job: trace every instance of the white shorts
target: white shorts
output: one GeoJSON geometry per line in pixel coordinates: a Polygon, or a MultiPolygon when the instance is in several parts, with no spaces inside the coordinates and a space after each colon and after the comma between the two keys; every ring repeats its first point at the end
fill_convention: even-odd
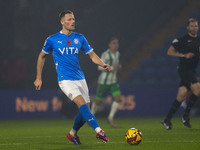
{"type": "Polygon", "coordinates": [[[73,99],[79,95],[81,95],[84,99],[87,102],[85,103],[90,103],[89,92],[86,81],[84,80],[86,79],[81,79],[83,80],[63,80],[59,82],[58,83],[61,89],[66,96],[72,101],[75,100],[73,99]]]}

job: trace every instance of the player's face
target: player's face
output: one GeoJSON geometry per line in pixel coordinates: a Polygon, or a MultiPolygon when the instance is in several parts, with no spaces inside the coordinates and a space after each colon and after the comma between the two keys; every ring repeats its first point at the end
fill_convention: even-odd
{"type": "Polygon", "coordinates": [[[65,17],[62,18],[61,23],[64,29],[69,30],[67,31],[71,31],[75,30],[75,18],[73,14],[66,14],[65,17]]]}
{"type": "Polygon", "coordinates": [[[117,39],[113,40],[109,43],[109,48],[112,52],[116,52],[117,51],[119,47],[119,43],[117,39]]]}
{"type": "Polygon", "coordinates": [[[190,35],[191,34],[192,36],[196,36],[198,32],[199,29],[198,22],[190,22],[188,26],[187,25],[187,29],[190,35]]]}

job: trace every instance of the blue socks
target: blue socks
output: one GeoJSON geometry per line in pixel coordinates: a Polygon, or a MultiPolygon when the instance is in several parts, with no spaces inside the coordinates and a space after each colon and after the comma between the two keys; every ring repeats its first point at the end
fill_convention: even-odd
{"type": "Polygon", "coordinates": [[[73,129],[77,131],[83,126],[86,121],[84,119],[81,112],[79,112],[76,117],[75,120],[74,124],[73,129]]]}
{"type": "MultiPolygon", "coordinates": [[[[83,104],[79,109],[81,113],[83,120],[86,120],[89,125],[94,129],[96,129],[98,126],[99,128],[99,126],[96,119],[92,113],[91,113],[87,104],[83,104]]],[[[77,119],[78,121],[78,118],[77,119]]]]}

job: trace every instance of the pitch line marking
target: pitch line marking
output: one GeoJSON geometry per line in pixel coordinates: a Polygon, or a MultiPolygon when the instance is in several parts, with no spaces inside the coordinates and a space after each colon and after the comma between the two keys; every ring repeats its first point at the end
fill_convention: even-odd
{"type": "Polygon", "coordinates": [[[16,145],[28,145],[28,143],[1,143],[0,145],[3,146],[16,145]]]}

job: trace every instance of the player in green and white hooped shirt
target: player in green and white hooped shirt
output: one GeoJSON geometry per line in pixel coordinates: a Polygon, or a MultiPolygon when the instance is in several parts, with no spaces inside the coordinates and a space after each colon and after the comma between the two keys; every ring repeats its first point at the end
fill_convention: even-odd
{"type": "Polygon", "coordinates": [[[91,112],[94,116],[97,111],[99,103],[100,105],[102,101],[107,92],[110,92],[114,98],[114,100],[111,106],[111,109],[108,118],[108,120],[112,127],[116,127],[116,124],[114,120],[114,117],[117,111],[119,103],[121,100],[121,92],[117,83],[117,71],[121,69],[121,65],[119,63],[119,58],[120,54],[118,50],[119,46],[119,42],[117,38],[113,37],[112,37],[109,43],[109,49],[104,52],[101,57],[101,58],[105,64],[106,63],[109,64],[111,67],[111,71],[109,72],[104,71],[102,68],[98,67],[98,70],[102,72],[101,73],[98,79],[98,86],[96,96],[96,101],[92,103],[92,105],[91,112]]]}

